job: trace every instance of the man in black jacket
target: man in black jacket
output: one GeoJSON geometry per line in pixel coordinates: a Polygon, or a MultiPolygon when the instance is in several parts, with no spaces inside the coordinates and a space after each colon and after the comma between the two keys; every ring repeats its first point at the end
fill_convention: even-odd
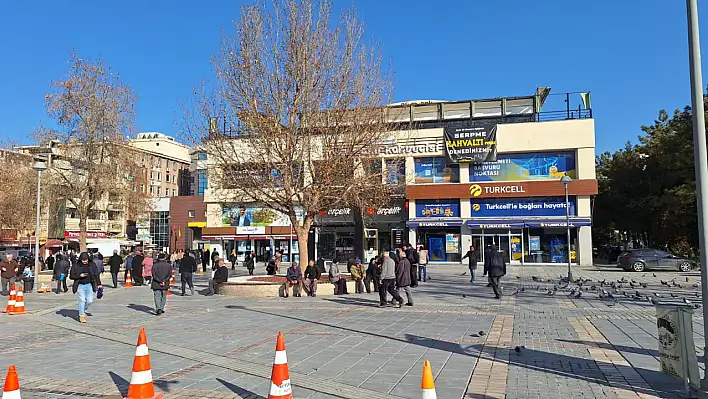
{"type": "Polygon", "coordinates": [[[122,256],[118,255],[118,250],[114,250],[112,255],[109,259],[108,263],[109,263],[110,270],[112,277],[113,285],[114,289],[118,287],[118,275],[120,267],[123,262],[122,256]]]}
{"type": "Polygon", "coordinates": [[[170,288],[170,282],[172,275],[172,268],[170,264],[167,260],[167,255],[162,251],[158,256],[158,261],[153,265],[152,270],[151,288],[154,292],[155,310],[155,314],[158,316],[164,313],[164,308],[166,301],[167,292],[170,288]]]}
{"type": "Polygon", "coordinates": [[[144,259],[142,251],[137,251],[132,261],[132,278],[136,286],[143,285],[144,281],[142,274],[143,264],[144,259]]]}
{"type": "Polygon", "coordinates": [[[95,264],[91,263],[89,253],[82,252],[77,263],[71,268],[70,277],[73,281],[72,291],[76,294],[78,299],[79,323],[86,323],[86,311],[94,299],[93,295],[97,288],[96,282],[98,277],[96,273],[95,264]]]}
{"type": "Polygon", "coordinates": [[[412,244],[408,244],[407,248],[405,251],[405,256],[408,260],[410,264],[411,284],[409,285],[413,288],[418,286],[417,272],[418,270],[418,254],[416,248],[412,244]]]}
{"type": "Polygon", "coordinates": [[[468,259],[469,264],[468,265],[470,272],[471,277],[470,284],[475,282],[476,273],[478,258],[478,254],[474,247],[475,246],[471,246],[468,252],[463,256],[461,260],[468,259]]]}
{"type": "Polygon", "coordinates": [[[179,269],[181,284],[181,296],[185,296],[185,291],[186,285],[188,285],[192,296],[194,295],[193,275],[198,269],[197,263],[194,257],[195,255],[188,251],[184,256],[179,264],[179,269]]]}
{"type": "Polygon", "coordinates": [[[214,276],[211,280],[209,286],[209,293],[205,295],[210,296],[218,293],[218,285],[227,282],[229,274],[228,267],[224,266],[222,257],[216,260],[218,266],[216,269],[214,276]]]}
{"type": "Polygon", "coordinates": [[[314,259],[311,259],[308,265],[305,270],[304,288],[308,296],[316,297],[317,287],[318,281],[321,277],[321,273],[319,269],[315,263],[314,259]]]}
{"type": "Polygon", "coordinates": [[[63,293],[68,291],[67,283],[66,282],[68,278],[70,266],[69,261],[65,259],[65,255],[57,254],[56,257],[56,262],[54,265],[53,274],[53,278],[57,283],[56,295],[60,293],[63,285],[63,293]]]}
{"type": "Polygon", "coordinates": [[[502,290],[500,284],[500,278],[506,274],[506,263],[502,254],[498,251],[496,246],[492,245],[489,250],[485,253],[484,270],[484,275],[489,275],[489,281],[495,294],[495,298],[500,299],[502,295],[502,290]]]}

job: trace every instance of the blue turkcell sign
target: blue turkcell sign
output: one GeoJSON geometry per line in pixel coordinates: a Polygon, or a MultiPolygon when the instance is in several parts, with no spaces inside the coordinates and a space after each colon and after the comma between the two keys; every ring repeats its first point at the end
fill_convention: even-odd
{"type": "MultiPolygon", "coordinates": [[[[566,205],[565,198],[561,197],[531,197],[529,198],[504,198],[482,199],[471,199],[471,215],[473,218],[482,217],[528,217],[553,216],[566,216],[566,205]]],[[[570,200],[570,215],[575,216],[575,199],[573,196],[570,200]]]]}

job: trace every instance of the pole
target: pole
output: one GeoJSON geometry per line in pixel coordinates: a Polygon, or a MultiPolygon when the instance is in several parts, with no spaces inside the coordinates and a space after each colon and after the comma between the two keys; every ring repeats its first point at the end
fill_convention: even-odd
{"type": "MultiPolygon", "coordinates": [[[[708,213],[708,184],[701,179],[708,176],[708,152],[706,148],[706,133],[703,100],[703,89],[701,65],[700,45],[697,0],[687,0],[687,11],[689,54],[692,106],[692,116],[696,186],[700,263],[700,267],[702,286],[702,294],[703,302],[708,296],[708,266],[706,250],[708,250],[708,233],[705,218],[708,213]]],[[[704,324],[704,328],[708,328],[708,310],[704,301],[702,308],[704,324]]],[[[708,391],[708,378],[704,377],[701,381],[701,388],[708,391]]],[[[704,349],[708,347],[708,335],[704,335],[704,349]]],[[[704,362],[708,365],[708,359],[704,358],[704,362]]]]}
{"type": "Polygon", "coordinates": [[[294,263],[294,257],[292,249],[293,247],[293,240],[292,235],[293,237],[293,229],[292,220],[290,226],[289,252],[289,256],[291,265],[295,264],[294,263]]]}
{"type": "Polygon", "coordinates": [[[568,274],[567,278],[569,283],[573,281],[571,267],[571,244],[570,221],[569,204],[568,187],[568,183],[564,183],[565,191],[566,216],[567,241],[567,248],[568,274]]]}
{"type": "Polygon", "coordinates": [[[40,271],[39,260],[39,246],[40,224],[40,219],[41,215],[40,210],[40,202],[41,180],[41,170],[37,170],[37,186],[36,209],[36,218],[35,241],[35,273],[34,278],[35,280],[34,289],[37,290],[39,285],[39,275],[40,271]]]}

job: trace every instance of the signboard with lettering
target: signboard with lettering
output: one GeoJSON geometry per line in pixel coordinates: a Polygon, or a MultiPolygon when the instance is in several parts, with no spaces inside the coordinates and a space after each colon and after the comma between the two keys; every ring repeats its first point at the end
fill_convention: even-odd
{"type": "Polygon", "coordinates": [[[420,200],[416,201],[416,217],[438,217],[443,218],[460,217],[460,200],[452,199],[446,200],[443,199],[439,200],[420,200]]]}
{"type": "MultiPolygon", "coordinates": [[[[107,232],[101,231],[87,231],[87,239],[102,239],[107,237],[107,232]]],[[[65,231],[64,236],[65,238],[69,238],[76,239],[80,238],[80,231],[67,230],[69,231],[65,231]]]]}
{"type": "Polygon", "coordinates": [[[558,180],[566,174],[572,178],[576,179],[575,153],[566,151],[564,152],[508,154],[499,154],[495,162],[485,162],[481,164],[470,165],[469,172],[470,182],[499,181],[525,181],[558,180]]]}
{"type": "MultiPolygon", "coordinates": [[[[564,186],[558,181],[547,180],[541,181],[497,182],[478,182],[466,184],[415,184],[406,186],[406,198],[410,200],[444,198],[490,198],[539,197],[564,196],[564,186]]],[[[572,180],[568,187],[569,195],[573,196],[596,195],[598,191],[597,181],[593,179],[581,180],[572,180]]]]}
{"type": "Polygon", "coordinates": [[[466,163],[472,163],[477,164],[496,161],[497,157],[496,148],[497,124],[481,124],[483,125],[462,128],[450,127],[444,127],[445,153],[449,164],[466,163]]]}
{"type": "MultiPolygon", "coordinates": [[[[510,216],[514,217],[525,216],[566,216],[566,205],[565,198],[561,197],[531,197],[527,198],[503,198],[471,199],[471,217],[491,217],[510,216]]],[[[575,216],[575,198],[571,198],[569,202],[570,206],[570,215],[575,216]]]]}

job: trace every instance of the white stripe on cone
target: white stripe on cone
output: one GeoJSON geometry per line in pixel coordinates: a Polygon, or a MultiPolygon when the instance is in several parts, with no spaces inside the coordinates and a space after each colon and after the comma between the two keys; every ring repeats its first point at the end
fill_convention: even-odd
{"type": "Polygon", "coordinates": [[[148,356],[149,354],[148,347],[146,344],[142,344],[138,346],[137,345],[135,357],[142,356],[148,356]]]}
{"type": "Polygon", "coordinates": [[[21,396],[19,388],[18,390],[16,390],[8,392],[3,392],[2,397],[2,399],[21,399],[21,396]]]}
{"type": "Polygon", "coordinates": [[[292,389],[291,384],[289,379],[283,381],[280,386],[275,385],[271,380],[271,383],[270,396],[283,396],[292,394],[292,389]]]}
{"type": "Polygon", "coordinates": [[[437,399],[436,392],[434,388],[430,389],[423,389],[422,398],[423,399],[437,399]]]}
{"type": "Polygon", "coordinates": [[[151,370],[147,370],[145,371],[135,372],[137,371],[132,372],[131,380],[130,384],[133,385],[141,385],[153,382],[151,370]]]}
{"type": "Polygon", "coordinates": [[[287,364],[287,358],[286,351],[276,351],[275,355],[274,364],[279,365],[283,364],[287,364]]]}
{"type": "Polygon", "coordinates": [[[20,307],[24,307],[24,301],[20,302],[16,302],[15,304],[15,307],[19,308],[20,307]]]}

